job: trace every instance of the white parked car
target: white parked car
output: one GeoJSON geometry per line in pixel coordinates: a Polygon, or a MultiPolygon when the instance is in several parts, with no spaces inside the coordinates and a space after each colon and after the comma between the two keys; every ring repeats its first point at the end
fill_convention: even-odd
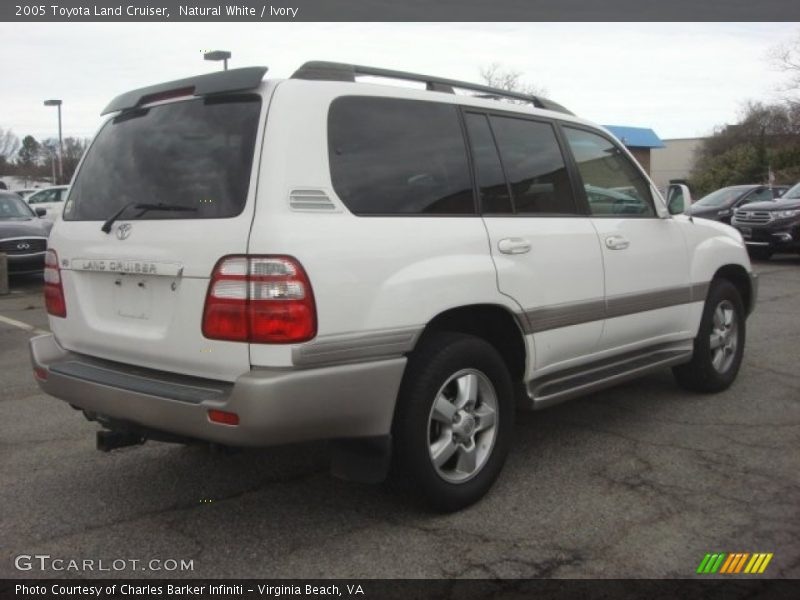
{"type": "Polygon", "coordinates": [[[46,210],[45,218],[54,221],[60,218],[69,189],[69,186],[53,186],[36,191],[31,194],[24,197],[25,201],[34,209],[41,208],[46,210]]]}
{"type": "Polygon", "coordinates": [[[263,80],[265,67],[230,70],[144,88],[118,96],[104,111],[109,115],[78,169],[65,210],[50,235],[45,290],[52,334],[31,340],[34,373],[42,389],[80,409],[107,429],[97,435],[104,450],[149,439],[254,446],[329,439],[335,474],[377,482],[390,470],[440,509],[455,510],[479,499],[498,476],[509,449],[516,407],[540,409],[661,368],[672,367],[678,382],[691,391],[718,392],[732,385],[743,357],[746,319],[756,301],[755,279],[741,235],[727,225],[670,214],[662,197],[626,149],[609,133],[545,99],[409,73],[319,62],[305,64],[288,80],[263,80]],[[357,75],[422,81],[427,90],[357,82],[357,75]]]}

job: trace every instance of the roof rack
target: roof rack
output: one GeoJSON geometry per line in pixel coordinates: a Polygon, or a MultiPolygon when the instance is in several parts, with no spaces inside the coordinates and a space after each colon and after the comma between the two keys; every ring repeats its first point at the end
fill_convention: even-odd
{"type": "Polygon", "coordinates": [[[269,68],[263,67],[249,67],[216,72],[196,76],[154,85],[130,91],[122,94],[113,99],[106,107],[100,115],[104,115],[113,112],[130,109],[160,99],[176,95],[188,95],[201,96],[252,89],[258,86],[269,68]]]}
{"type": "Polygon", "coordinates": [[[420,82],[425,83],[427,90],[448,93],[455,93],[456,88],[470,91],[479,92],[492,99],[507,98],[531,103],[535,107],[569,114],[573,114],[561,105],[548,99],[537,96],[461,81],[413,73],[350,64],[321,61],[311,61],[304,64],[292,74],[292,79],[356,82],[356,76],[370,76],[420,82]]]}

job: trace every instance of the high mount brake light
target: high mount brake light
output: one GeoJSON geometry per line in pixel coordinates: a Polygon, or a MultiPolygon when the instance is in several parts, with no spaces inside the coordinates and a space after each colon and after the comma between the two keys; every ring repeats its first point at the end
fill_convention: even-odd
{"type": "Polygon", "coordinates": [[[303,268],[297,260],[288,256],[271,256],[239,255],[223,257],[215,267],[210,280],[204,310],[202,326],[203,336],[212,339],[258,343],[296,343],[308,341],[316,335],[316,310],[311,284],[303,268]]]}

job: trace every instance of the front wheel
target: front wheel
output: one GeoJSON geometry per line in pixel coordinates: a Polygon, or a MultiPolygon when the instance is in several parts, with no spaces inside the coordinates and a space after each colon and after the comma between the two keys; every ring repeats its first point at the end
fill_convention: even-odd
{"type": "Polygon", "coordinates": [[[434,508],[446,511],[458,510],[475,502],[487,492],[499,475],[509,449],[514,417],[513,387],[505,363],[495,348],[483,339],[465,334],[437,332],[425,337],[410,358],[399,396],[393,429],[395,468],[395,479],[410,487],[434,508]]]}
{"type": "Polygon", "coordinates": [[[734,285],[726,280],[720,279],[712,282],[705,305],[697,337],[695,339],[692,360],[688,363],[673,368],[673,373],[678,383],[688,390],[709,393],[717,392],[727,389],[735,380],[741,364],[745,343],[745,313],[740,293],[734,285]]]}

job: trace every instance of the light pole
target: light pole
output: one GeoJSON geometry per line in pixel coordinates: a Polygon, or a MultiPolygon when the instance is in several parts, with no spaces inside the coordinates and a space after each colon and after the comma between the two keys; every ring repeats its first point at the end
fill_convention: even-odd
{"type": "Polygon", "coordinates": [[[228,61],[231,57],[231,52],[222,50],[218,50],[214,51],[204,52],[204,60],[214,61],[218,61],[222,60],[224,64],[224,70],[228,70],[228,61]]]}
{"type": "Polygon", "coordinates": [[[58,126],[59,148],[58,156],[59,174],[59,183],[63,182],[63,151],[62,128],[61,108],[62,100],[58,99],[44,100],[44,106],[56,106],[58,110],[58,126]]]}

